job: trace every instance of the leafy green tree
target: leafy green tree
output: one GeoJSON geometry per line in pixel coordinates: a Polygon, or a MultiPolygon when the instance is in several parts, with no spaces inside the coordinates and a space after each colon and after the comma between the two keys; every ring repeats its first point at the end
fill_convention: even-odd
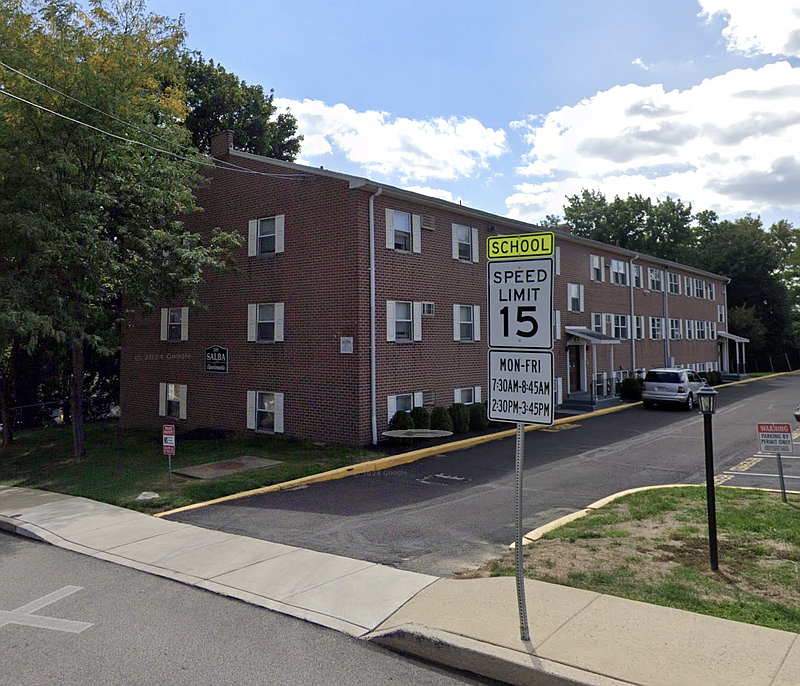
{"type": "Polygon", "coordinates": [[[572,227],[575,234],[620,247],[679,262],[686,262],[696,241],[696,231],[692,223],[691,205],[686,205],[681,201],[668,197],[653,204],[651,200],[640,195],[631,195],[624,199],[617,197],[609,203],[601,192],[584,189],[580,194],[569,197],[564,210],[565,219],[572,227]]]}
{"type": "Polygon", "coordinates": [[[764,349],[767,338],[767,330],[756,312],[756,308],[739,305],[730,308],[728,311],[728,327],[731,332],[737,335],[746,337],[750,340],[749,349],[759,351],[764,349]]]}
{"type": "Polygon", "coordinates": [[[107,354],[115,352],[118,342],[116,336],[123,301],[129,308],[154,307],[163,296],[182,292],[189,304],[197,304],[197,289],[205,269],[222,268],[229,250],[241,241],[236,235],[217,233],[205,243],[176,219],[195,210],[192,188],[199,178],[193,160],[174,157],[153,148],[180,150],[191,142],[183,123],[186,107],[179,68],[185,33],[181,23],[146,12],[143,0],[90,0],[88,10],[63,0],[13,0],[0,5],[0,60],[17,71],[3,69],[0,100],[0,352],[12,342],[32,351],[41,339],[52,339],[68,348],[72,367],[71,402],[75,456],[84,456],[83,419],[84,348],[107,354]]]}
{"type": "Polygon", "coordinates": [[[273,90],[266,94],[261,85],[249,85],[211,60],[206,62],[198,52],[185,54],[181,61],[186,87],[186,99],[189,110],[185,123],[191,134],[194,145],[206,154],[210,148],[210,140],[218,132],[228,129],[234,131],[234,147],[245,151],[277,159],[292,161],[299,152],[303,137],[297,135],[297,120],[289,113],[280,113],[275,117],[276,108],[273,103],[273,90]]]}
{"type": "Polygon", "coordinates": [[[729,310],[738,307],[752,308],[752,314],[765,326],[765,335],[752,339],[749,347],[753,354],[776,354],[782,350],[788,335],[791,318],[791,307],[787,288],[779,274],[784,261],[782,250],[775,239],[763,230],[763,225],[759,218],[748,215],[735,220],[725,220],[707,223],[696,253],[695,266],[730,277],[727,292],[729,310]]]}

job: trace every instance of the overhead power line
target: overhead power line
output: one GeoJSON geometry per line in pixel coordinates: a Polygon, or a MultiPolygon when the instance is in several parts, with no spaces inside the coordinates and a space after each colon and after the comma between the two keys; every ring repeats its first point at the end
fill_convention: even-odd
{"type": "MultiPolygon", "coordinates": [[[[11,93],[4,84],[0,84],[0,92],[14,99],[51,114],[121,141],[134,144],[167,155],[202,166],[274,178],[287,179],[310,178],[308,174],[301,173],[293,174],[285,174],[262,172],[254,170],[222,160],[218,160],[202,153],[194,153],[213,161],[206,162],[184,156],[174,152],[153,146],[138,140],[110,132],[78,119],[63,114],[32,101],[11,93]]],[[[46,84],[0,61],[1,66],[51,91],[69,99],[87,108],[144,134],[194,154],[192,149],[164,138],[84,102],[46,84]]]]}

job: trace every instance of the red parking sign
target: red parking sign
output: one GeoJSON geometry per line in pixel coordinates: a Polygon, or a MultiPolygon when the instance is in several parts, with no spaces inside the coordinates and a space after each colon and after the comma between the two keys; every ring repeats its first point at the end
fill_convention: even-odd
{"type": "Polygon", "coordinates": [[[175,436],[175,425],[163,425],[162,432],[163,454],[166,455],[175,455],[175,450],[176,439],[175,436]]]}

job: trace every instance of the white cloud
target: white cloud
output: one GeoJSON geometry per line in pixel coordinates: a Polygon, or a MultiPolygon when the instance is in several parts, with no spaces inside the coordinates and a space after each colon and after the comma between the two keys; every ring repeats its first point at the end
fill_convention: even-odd
{"type": "Polygon", "coordinates": [[[404,189],[413,192],[448,201],[461,203],[463,198],[453,196],[452,192],[444,189],[434,188],[427,186],[405,186],[404,189]]]}
{"type": "Polygon", "coordinates": [[[700,14],[710,20],[716,16],[722,16],[728,23],[722,33],[728,44],[728,48],[748,55],[767,54],[800,57],[800,3],[796,0],[768,0],[760,2],[756,0],[698,0],[703,10],[700,14]]]}
{"type": "Polygon", "coordinates": [[[364,168],[368,173],[400,177],[403,182],[436,179],[452,180],[473,175],[480,169],[488,168],[489,160],[507,152],[505,131],[489,129],[473,118],[454,117],[419,120],[392,117],[389,113],[374,111],[358,112],[343,104],[330,105],[318,100],[295,101],[275,98],[275,105],[282,109],[288,107],[298,121],[298,132],[304,135],[301,157],[304,161],[318,164],[320,157],[342,153],[352,162],[364,168]]]}
{"type": "Polygon", "coordinates": [[[506,202],[512,216],[536,222],[548,213],[562,214],[565,196],[577,193],[583,188],[599,189],[610,198],[636,193],[652,197],[676,196],[700,209],[713,209],[721,214],[759,212],[775,206],[800,211],[800,107],[800,70],[783,61],[757,69],[735,70],[682,91],[665,91],[662,85],[641,86],[632,84],[613,87],[581,102],[513,126],[526,129],[524,139],[530,147],[518,172],[533,179],[517,186],[506,202]]]}
{"type": "Polygon", "coordinates": [[[646,71],[650,69],[652,65],[645,63],[642,59],[637,57],[636,59],[632,61],[632,64],[646,71]]]}

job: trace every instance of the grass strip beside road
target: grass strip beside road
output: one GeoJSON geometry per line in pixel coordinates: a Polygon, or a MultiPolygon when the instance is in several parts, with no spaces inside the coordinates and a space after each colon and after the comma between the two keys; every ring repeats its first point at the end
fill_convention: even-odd
{"type": "MultiPolygon", "coordinates": [[[[716,488],[719,547],[719,571],[710,570],[705,486],[668,488],[642,491],[621,497],[586,515],[546,534],[525,548],[524,555],[526,577],[733,620],[800,633],[800,503],[797,499],[782,504],[779,494],[764,491],[721,487],[716,488]]],[[[464,577],[514,575],[514,554],[509,554],[464,577]]]]}
{"type": "Polygon", "coordinates": [[[247,455],[281,461],[278,466],[205,480],[189,479],[173,474],[171,488],[167,486],[167,457],[162,454],[161,436],[157,430],[127,430],[122,432],[118,443],[114,421],[86,423],[86,459],[73,459],[71,427],[53,427],[17,433],[12,450],[0,452],[0,485],[39,489],[74,495],[150,513],[155,513],[361,463],[383,456],[373,451],[338,447],[320,447],[304,441],[289,441],[279,436],[260,436],[253,438],[218,440],[182,440],[179,436],[176,454],[172,460],[173,470],[247,455]],[[136,496],[145,491],[157,492],[160,498],[136,502],[136,496]]]}

